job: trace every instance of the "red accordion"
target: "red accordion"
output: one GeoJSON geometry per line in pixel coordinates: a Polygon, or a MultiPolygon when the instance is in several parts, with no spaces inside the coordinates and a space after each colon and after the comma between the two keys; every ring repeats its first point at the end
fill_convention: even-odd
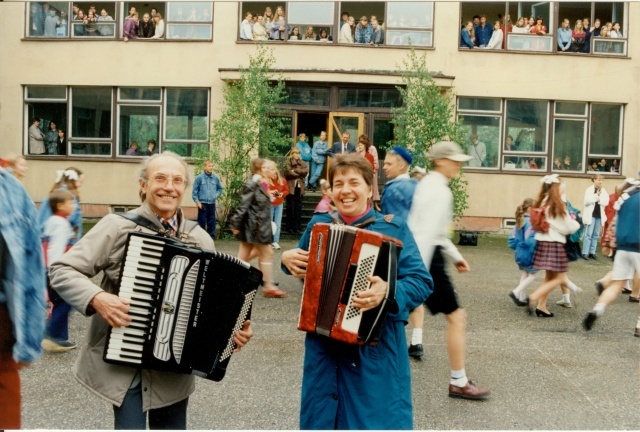
{"type": "Polygon", "coordinates": [[[362,345],[376,343],[384,320],[395,297],[397,273],[397,259],[403,243],[395,239],[375,232],[344,225],[318,223],[312,228],[309,251],[309,258],[303,292],[298,326],[299,330],[320,334],[346,343],[362,345]],[[369,289],[371,284],[366,277],[371,275],[378,276],[387,282],[387,293],[379,306],[363,313],[351,304],[359,292],[369,289]]]}

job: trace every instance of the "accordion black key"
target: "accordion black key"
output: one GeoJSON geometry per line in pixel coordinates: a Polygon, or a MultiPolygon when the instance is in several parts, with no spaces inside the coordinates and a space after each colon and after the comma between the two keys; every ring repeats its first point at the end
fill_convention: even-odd
{"type": "Polygon", "coordinates": [[[252,304],[262,279],[262,273],[245,262],[226,254],[199,249],[171,238],[131,231],[126,242],[119,284],[119,296],[130,301],[130,315],[132,320],[129,326],[109,329],[103,358],[105,362],[148,369],[195,375],[215,381],[222,379],[234,348],[233,335],[250,315],[252,304]]]}

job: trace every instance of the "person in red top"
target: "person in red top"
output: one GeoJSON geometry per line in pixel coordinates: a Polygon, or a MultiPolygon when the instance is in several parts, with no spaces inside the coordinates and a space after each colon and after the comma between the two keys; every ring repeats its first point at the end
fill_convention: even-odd
{"type": "Polygon", "coordinates": [[[272,247],[276,250],[280,250],[279,240],[281,229],[281,225],[284,199],[289,193],[289,188],[286,179],[280,175],[275,162],[268,160],[265,162],[266,180],[268,191],[271,196],[271,219],[274,226],[274,233],[272,247]]]}
{"type": "Polygon", "coordinates": [[[375,169],[375,164],[373,155],[368,152],[370,145],[371,145],[368,139],[361,139],[359,141],[356,149],[358,154],[364,157],[369,161],[373,169],[375,169]]]}

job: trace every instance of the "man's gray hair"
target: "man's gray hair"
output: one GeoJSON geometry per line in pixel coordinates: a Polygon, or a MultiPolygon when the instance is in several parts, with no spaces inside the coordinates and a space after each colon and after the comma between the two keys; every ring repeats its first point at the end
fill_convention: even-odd
{"type": "MultiPolygon", "coordinates": [[[[148,168],[151,162],[157,158],[165,156],[173,158],[180,162],[183,166],[185,170],[186,183],[185,186],[189,185],[191,182],[191,176],[190,171],[188,165],[184,159],[176,153],[169,151],[164,151],[164,152],[155,154],[149,157],[145,158],[141,164],[140,169],[138,176],[139,181],[145,184],[148,182],[148,168]]],[[[142,202],[146,202],[146,194],[140,188],[139,195],[142,202]]]]}

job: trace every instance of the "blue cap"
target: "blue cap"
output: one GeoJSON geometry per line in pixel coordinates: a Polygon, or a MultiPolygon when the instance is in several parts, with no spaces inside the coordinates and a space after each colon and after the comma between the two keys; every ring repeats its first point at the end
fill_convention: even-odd
{"type": "Polygon", "coordinates": [[[413,158],[412,154],[405,148],[400,146],[394,146],[391,150],[391,152],[396,154],[402,158],[408,165],[411,165],[413,158]]]}

